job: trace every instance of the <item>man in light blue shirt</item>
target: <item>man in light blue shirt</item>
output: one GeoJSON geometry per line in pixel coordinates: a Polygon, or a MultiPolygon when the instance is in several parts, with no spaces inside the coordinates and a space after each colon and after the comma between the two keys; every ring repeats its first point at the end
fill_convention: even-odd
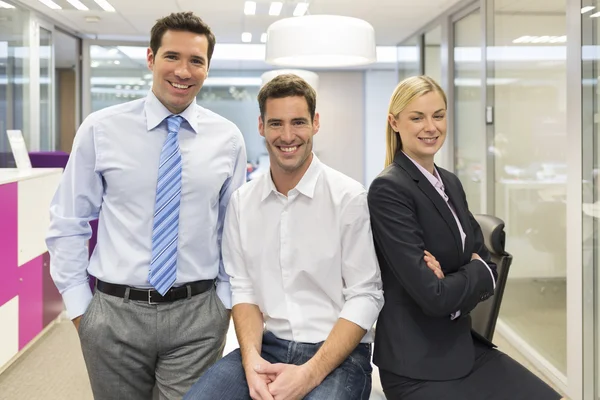
{"type": "Polygon", "coordinates": [[[95,399],[151,399],[154,385],[163,399],[180,398],[206,369],[221,357],[228,325],[231,300],[229,279],[223,268],[220,245],[225,211],[231,194],[246,181],[246,153],[242,135],[233,123],[197,105],[195,99],[207,75],[215,41],[210,28],[192,13],[176,13],[159,20],[152,29],[147,61],[153,73],[152,91],[144,98],[98,111],[86,118],[77,133],[68,165],[50,208],[51,220],[47,243],[51,256],[51,274],[66,304],[67,313],[78,329],[95,399]],[[91,236],[90,221],[99,218],[97,245],[89,261],[86,242],[91,236]],[[97,289],[93,295],[89,285],[89,275],[97,278],[97,289]]]}

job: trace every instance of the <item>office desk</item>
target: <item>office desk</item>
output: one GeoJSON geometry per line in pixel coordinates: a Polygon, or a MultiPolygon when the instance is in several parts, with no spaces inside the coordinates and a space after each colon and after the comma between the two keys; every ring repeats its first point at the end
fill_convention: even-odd
{"type": "Polygon", "coordinates": [[[0,173],[0,371],[51,322],[63,311],[62,300],[50,277],[49,270],[49,258],[45,243],[45,237],[49,223],[49,205],[59,183],[62,172],[61,168],[21,170],[1,168],[0,173]]]}

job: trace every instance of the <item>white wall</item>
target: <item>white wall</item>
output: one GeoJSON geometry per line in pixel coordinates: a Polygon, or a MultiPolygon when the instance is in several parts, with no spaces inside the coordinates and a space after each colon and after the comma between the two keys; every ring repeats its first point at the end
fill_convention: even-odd
{"type": "Polygon", "coordinates": [[[365,148],[365,177],[364,184],[368,187],[372,181],[382,170],[384,166],[385,156],[385,131],[387,124],[387,114],[390,98],[397,83],[397,73],[393,71],[366,71],[365,76],[365,136],[364,140],[365,148]]]}
{"type": "Polygon", "coordinates": [[[320,114],[321,128],[315,139],[315,150],[322,162],[362,183],[364,182],[364,133],[365,122],[364,115],[365,93],[364,72],[334,72],[318,72],[319,78],[319,84],[317,96],[317,110],[320,114]]]}

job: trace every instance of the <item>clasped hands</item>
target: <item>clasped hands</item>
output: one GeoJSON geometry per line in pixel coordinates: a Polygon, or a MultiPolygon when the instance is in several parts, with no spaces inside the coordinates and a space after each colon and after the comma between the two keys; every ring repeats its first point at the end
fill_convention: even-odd
{"type": "Polygon", "coordinates": [[[309,364],[297,365],[279,363],[275,364],[270,363],[258,355],[255,355],[252,359],[245,363],[244,367],[250,394],[251,400],[300,400],[321,383],[309,364]]]}
{"type": "MultiPolygon", "coordinates": [[[[424,255],[424,260],[426,264],[434,273],[438,279],[443,279],[445,276],[441,268],[440,264],[437,260],[429,251],[425,250],[424,252],[425,256],[424,255]]],[[[481,257],[476,253],[472,253],[471,261],[475,259],[481,260],[481,257]]]]}

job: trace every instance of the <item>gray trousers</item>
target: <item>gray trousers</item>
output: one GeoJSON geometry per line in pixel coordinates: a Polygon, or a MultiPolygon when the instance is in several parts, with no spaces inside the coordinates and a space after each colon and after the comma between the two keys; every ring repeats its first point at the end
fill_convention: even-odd
{"type": "Polygon", "coordinates": [[[153,398],[153,387],[161,400],[180,399],[203,373],[222,356],[230,315],[213,288],[207,292],[175,302],[150,305],[145,302],[123,299],[96,291],[90,304],[80,323],[79,332],[83,354],[86,364],[95,400],[149,400],[153,398]]]}

